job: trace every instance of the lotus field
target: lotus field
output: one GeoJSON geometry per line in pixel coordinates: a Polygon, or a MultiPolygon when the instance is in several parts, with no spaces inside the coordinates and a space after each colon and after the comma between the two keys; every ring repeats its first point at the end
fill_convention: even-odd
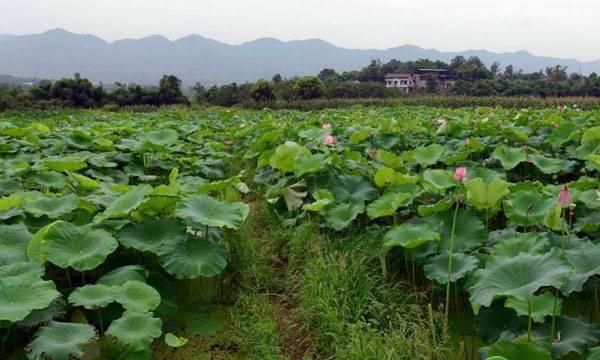
{"type": "MultiPolygon", "coordinates": [[[[446,353],[421,353],[422,359],[600,359],[600,301],[597,294],[600,271],[600,111],[583,111],[573,108],[530,110],[475,108],[452,110],[428,107],[350,108],[315,112],[169,109],[146,114],[96,111],[0,114],[0,357],[16,359],[151,359],[157,347],[184,347],[191,336],[187,330],[196,313],[193,286],[211,289],[213,303],[232,285],[237,269],[230,264],[239,251],[236,234],[255,216],[251,208],[261,202],[291,233],[310,223],[329,244],[362,243],[359,250],[383,286],[413,294],[411,302],[424,309],[430,346],[448,346],[446,353]]],[[[373,336],[386,337],[386,326],[372,322],[373,336]]],[[[312,359],[346,359],[331,353],[321,356],[317,344],[312,359]]],[[[392,297],[378,311],[383,314],[398,308],[392,297]]]]}

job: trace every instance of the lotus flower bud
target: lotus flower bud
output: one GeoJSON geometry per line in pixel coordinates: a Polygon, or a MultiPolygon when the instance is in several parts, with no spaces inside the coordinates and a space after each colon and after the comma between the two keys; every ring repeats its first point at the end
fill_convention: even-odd
{"type": "Polygon", "coordinates": [[[569,190],[567,185],[564,185],[564,186],[559,193],[558,200],[559,205],[563,208],[568,208],[570,205],[572,201],[572,196],[569,190]]]}
{"type": "Polygon", "coordinates": [[[463,182],[467,180],[467,168],[465,167],[459,167],[455,169],[454,178],[457,181],[463,182]]]}
{"type": "Polygon", "coordinates": [[[323,139],[323,144],[329,146],[335,146],[337,142],[337,140],[335,136],[331,135],[326,135],[323,139]]]}

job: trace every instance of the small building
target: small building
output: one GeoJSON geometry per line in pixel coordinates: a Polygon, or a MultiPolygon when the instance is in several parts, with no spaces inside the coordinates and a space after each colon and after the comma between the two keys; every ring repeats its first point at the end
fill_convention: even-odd
{"type": "Polygon", "coordinates": [[[454,77],[445,69],[428,69],[422,68],[413,73],[393,73],[385,75],[385,86],[388,88],[398,88],[407,93],[422,90],[426,90],[428,87],[428,82],[435,81],[435,84],[438,91],[444,92],[448,92],[454,87],[455,81],[454,77]]]}

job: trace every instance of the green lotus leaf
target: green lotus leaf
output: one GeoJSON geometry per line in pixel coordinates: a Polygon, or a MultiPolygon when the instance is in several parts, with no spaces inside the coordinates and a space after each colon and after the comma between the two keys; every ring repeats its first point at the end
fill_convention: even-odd
{"type": "Polygon", "coordinates": [[[437,144],[433,144],[431,145],[418,147],[413,151],[413,155],[416,162],[423,167],[426,167],[437,163],[440,159],[444,151],[444,146],[437,144]]]}
{"type": "Polygon", "coordinates": [[[154,339],[159,337],[162,333],[162,322],[160,318],[155,318],[149,313],[142,314],[129,311],[126,311],[122,317],[112,322],[106,332],[106,334],[116,338],[118,342],[126,346],[134,351],[141,351],[149,348],[154,339]]]}
{"type": "Polygon", "coordinates": [[[45,240],[45,235],[48,230],[54,223],[51,223],[41,228],[37,233],[33,235],[32,239],[29,241],[26,252],[29,260],[37,262],[43,265],[47,260],[47,255],[44,250],[42,246],[45,240]]]}
{"type": "MultiPolygon", "coordinates": [[[[560,334],[560,340],[553,341],[552,346],[552,358],[559,359],[574,354],[583,354],[588,347],[597,343],[600,339],[600,328],[596,324],[588,322],[582,319],[573,318],[565,316],[559,316],[556,320],[556,334],[560,334]]],[[[536,342],[543,346],[547,346],[549,342],[550,324],[546,323],[543,326],[536,330],[534,334],[536,342]]]]}
{"type": "Polygon", "coordinates": [[[195,238],[191,238],[185,241],[173,244],[170,243],[161,249],[159,257],[160,262],[164,269],[170,274],[179,279],[194,279],[201,276],[206,277],[212,277],[221,273],[227,265],[225,249],[218,245],[208,240],[195,238]]]}
{"type": "Polygon", "coordinates": [[[600,347],[589,348],[584,359],[587,360],[600,360],[600,347]]]}
{"type": "Polygon", "coordinates": [[[87,345],[96,338],[96,332],[94,327],[88,324],[69,323],[57,322],[53,321],[47,326],[43,327],[36,333],[35,338],[27,347],[28,353],[28,358],[34,360],[44,360],[48,359],[57,360],[69,360],[75,358],[80,358],[84,355],[87,345]]]}
{"type": "Polygon", "coordinates": [[[19,207],[22,205],[23,199],[23,194],[21,193],[16,193],[6,197],[0,198],[0,211],[4,211],[19,207]]]}
{"type": "Polygon", "coordinates": [[[316,201],[310,204],[306,204],[303,206],[303,210],[312,211],[320,211],[326,206],[330,204],[334,201],[334,195],[328,190],[324,189],[320,189],[311,195],[316,201]]]}
{"type": "Polygon", "coordinates": [[[60,173],[51,171],[52,172],[45,172],[39,173],[32,175],[32,179],[38,184],[42,186],[47,188],[62,189],[67,185],[67,181],[65,176],[60,173]]]}
{"type": "Polygon", "coordinates": [[[293,211],[302,207],[303,201],[306,197],[308,193],[306,189],[306,180],[301,181],[286,187],[281,190],[281,194],[285,202],[288,211],[293,211]]]}
{"type": "Polygon", "coordinates": [[[422,217],[427,217],[437,213],[444,212],[450,209],[454,203],[451,199],[442,199],[437,202],[433,204],[427,205],[419,205],[417,209],[418,215],[422,217]]]}
{"type": "Polygon", "coordinates": [[[27,261],[26,251],[28,244],[32,237],[32,235],[28,230],[26,226],[22,224],[8,225],[0,224],[0,265],[8,265],[14,263],[27,261]]]}
{"type": "Polygon", "coordinates": [[[585,144],[599,140],[600,140],[600,126],[596,126],[598,127],[593,127],[589,128],[583,133],[582,140],[581,139],[582,144],[585,144]]]}
{"type": "Polygon", "coordinates": [[[475,271],[473,284],[469,289],[471,303],[476,313],[481,306],[489,307],[494,299],[504,297],[513,297],[518,300],[529,300],[536,291],[543,287],[550,287],[560,288],[567,280],[572,270],[560,257],[556,248],[549,252],[541,255],[520,254],[511,258],[502,257],[490,258],[485,268],[475,271]]]}
{"type": "MultiPolygon", "coordinates": [[[[472,250],[481,246],[486,240],[485,226],[482,220],[477,217],[471,210],[459,210],[456,220],[456,225],[454,231],[454,237],[453,252],[464,252],[472,250]]],[[[441,239],[439,246],[443,249],[450,251],[450,244],[454,211],[448,211],[443,213],[438,213],[428,219],[438,229],[441,239]]]]}
{"type": "Polygon", "coordinates": [[[248,205],[238,202],[234,203],[222,202],[205,195],[195,195],[186,197],[183,201],[179,203],[176,212],[177,216],[198,225],[233,229],[237,229],[244,221],[248,215],[249,211],[248,205]]]}
{"type": "MultiPolygon", "coordinates": [[[[428,260],[424,267],[424,271],[427,278],[441,284],[448,284],[448,268],[449,258],[448,254],[441,254],[429,259],[428,260]]],[[[478,259],[473,256],[466,255],[461,253],[453,253],[452,258],[452,272],[450,278],[450,282],[453,283],[465,277],[477,268],[479,262],[478,259]]]]}
{"type": "Polygon", "coordinates": [[[564,144],[571,141],[575,140],[581,134],[578,130],[578,125],[572,122],[564,122],[554,129],[552,133],[547,137],[547,142],[551,144],[553,148],[559,148],[564,144]]]}
{"type": "Polygon", "coordinates": [[[504,205],[504,210],[506,215],[510,221],[529,227],[533,225],[543,225],[547,215],[552,212],[557,204],[556,199],[552,199],[534,191],[524,190],[520,190],[510,195],[504,205]]]}
{"type": "Polygon", "coordinates": [[[67,172],[68,176],[71,181],[72,182],[76,183],[78,188],[84,189],[87,190],[94,190],[100,188],[100,184],[99,182],[84,175],[79,174],[74,172],[67,172]]]}
{"type": "Polygon", "coordinates": [[[378,149],[376,156],[376,160],[381,163],[385,166],[394,169],[399,169],[402,167],[403,163],[402,159],[398,156],[393,153],[390,152],[382,149],[378,149]]]}
{"type": "Polygon", "coordinates": [[[493,343],[502,338],[508,338],[517,337],[523,330],[527,328],[527,320],[519,317],[513,309],[504,307],[504,303],[496,302],[491,307],[481,309],[475,319],[475,329],[478,335],[487,343],[493,343]]]}
{"type": "Polygon", "coordinates": [[[377,187],[382,188],[395,184],[396,175],[396,171],[395,170],[391,168],[383,167],[378,170],[375,175],[374,180],[375,183],[377,187]]]}
{"type": "Polygon", "coordinates": [[[78,199],[76,195],[73,194],[62,197],[53,197],[39,196],[35,197],[30,200],[26,200],[23,206],[23,209],[36,217],[40,217],[45,215],[49,218],[54,219],[70,213],[76,209],[78,205],[78,199]]]}
{"type": "Polygon", "coordinates": [[[78,226],[62,221],[57,221],[49,226],[43,235],[42,246],[43,253],[47,254],[48,261],[62,268],[71,267],[78,271],[87,271],[95,268],[104,262],[107,256],[116,250],[118,246],[117,242],[108,232],[98,229],[93,229],[92,225],[78,226]]]}
{"type": "Polygon", "coordinates": [[[516,167],[520,163],[526,160],[527,156],[524,150],[520,148],[511,148],[504,145],[498,145],[492,154],[492,158],[499,160],[505,170],[510,170],[516,167]]]}
{"type": "Polygon", "coordinates": [[[115,287],[101,284],[96,284],[94,285],[88,285],[78,288],[70,294],[68,299],[71,304],[75,306],[80,306],[90,310],[104,308],[115,301],[115,295],[116,291],[115,287]]]}
{"type": "Polygon", "coordinates": [[[426,186],[436,191],[443,191],[452,187],[456,186],[456,182],[448,171],[442,170],[437,170],[428,169],[423,172],[422,176],[426,186]]]}
{"type": "Polygon", "coordinates": [[[44,162],[46,168],[59,172],[69,171],[74,172],[86,168],[87,166],[86,162],[78,159],[72,158],[56,158],[52,159],[46,159],[44,162]]]}
{"type": "Polygon", "coordinates": [[[398,246],[409,249],[415,248],[427,242],[440,241],[440,235],[436,230],[434,226],[428,223],[414,224],[416,223],[405,223],[398,226],[396,226],[386,233],[384,237],[384,246],[387,248],[398,246]]]}
{"type": "Polygon", "coordinates": [[[26,318],[18,322],[18,325],[20,328],[28,330],[37,328],[43,324],[47,324],[56,319],[64,318],[66,311],[66,304],[62,297],[57,297],[47,308],[32,311],[26,318]]]}
{"type": "Polygon", "coordinates": [[[325,209],[324,216],[328,226],[335,230],[339,231],[349,226],[356,217],[360,214],[364,212],[364,203],[341,203],[343,204],[333,205],[325,209]]]}
{"type": "Polygon", "coordinates": [[[169,346],[175,348],[181,347],[187,344],[188,343],[188,339],[181,337],[179,337],[171,333],[167,333],[165,336],[165,343],[169,346]]]}
{"type": "Polygon", "coordinates": [[[15,263],[10,265],[0,266],[0,321],[4,320],[14,322],[22,320],[28,316],[32,311],[46,308],[60,295],[52,281],[46,281],[41,278],[43,274],[43,268],[35,263],[15,263]]]}
{"type": "Polygon", "coordinates": [[[131,280],[145,282],[147,276],[147,272],[142,266],[138,265],[129,265],[114,269],[100,278],[96,283],[111,286],[117,286],[131,280]]]}
{"type": "Polygon", "coordinates": [[[178,142],[178,131],[171,129],[163,129],[147,132],[142,139],[142,150],[155,151],[163,151],[170,146],[178,142]]]}
{"type": "Polygon", "coordinates": [[[498,238],[496,243],[490,250],[491,255],[496,257],[500,256],[513,257],[518,255],[521,253],[525,253],[534,255],[545,253],[550,246],[549,239],[542,234],[536,233],[516,233],[514,232],[498,238]]]}
{"type": "Polygon", "coordinates": [[[509,188],[510,184],[502,180],[496,178],[490,183],[486,183],[480,178],[476,178],[469,181],[465,184],[467,191],[467,202],[469,203],[478,209],[484,210],[494,208],[502,198],[510,193],[509,188]]]}
{"type": "Polygon", "coordinates": [[[274,154],[270,157],[269,163],[272,168],[279,170],[283,173],[293,172],[296,167],[296,163],[299,158],[303,157],[307,157],[311,155],[310,151],[306,148],[294,142],[288,141],[283,144],[277,147],[274,154]]]}
{"type": "Polygon", "coordinates": [[[583,290],[583,285],[592,277],[596,275],[600,275],[600,264],[598,260],[600,257],[600,245],[592,244],[591,242],[587,242],[577,247],[566,251],[565,252],[565,256],[570,264],[574,269],[576,273],[571,275],[561,291],[567,295],[573,292],[579,292],[583,290]]]}
{"type": "Polygon", "coordinates": [[[325,155],[321,154],[311,154],[306,156],[301,156],[297,158],[294,167],[294,172],[297,176],[301,176],[307,174],[315,173],[319,172],[325,168],[325,163],[326,159],[325,155]]]}
{"type": "Polygon", "coordinates": [[[186,227],[178,219],[158,219],[147,222],[136,224],[129,224],[122,228],[116,236],[119,242],[124,246],[138,250],[158,253],[159,249],[166,243],[173,242],[179,242],[185,240],[186,236],[186,227]]]}
{"type": "Polygon", "coordinates": [[[109,219],[126,217],[147,200],[147,196],[153,191],[152,187],[148,185],[139,185],[120,196],[109,205],[103,213],[98,215],[95,219],[96,222],[100,222],[109,219]]]}
{"type": "Polygon", "coordinates": [[[121,286],[114,288],[114,297],[116,301],[122,305],[125,310],[139,313],[143,313],[155,310],[160,305],[161,299],[160,295],[157,290],[143,282],[135,281],[128,281],[121,286]]]}
{"type": "Polygon", "coordinates": [[[489,348],[488,357],[503,357],[510,360],[552,360],[550,353],[543,348],[533,343],[522,343],[505,341],[501,341],[494,344],[489,348]]]}
{"type": "Polygon", "coordinates": [[[533,164],[537,167],[545,174],[554,174],[558,173],[562,171],[567,173],[571,164],[567,162],[560,159],[549,158],[542,155],[535,155],[530,158],[533,164]]]}
{"type": "Polygon", "coordinates": [[[382,217],[394,215],[399,207],[403,206],[408,204],[409,200],[412,198],[412,194],[408,193],[397,193],[391,192],[386,194],[385,194],[371,203],[367,207],[367,213],[370,219],[374,219],[382,217]]]}
{"type": "Polygon", "coordinates": [[[336,202],[341,203],[349,203],[358,204],[373,200],[377,195],[377,191],[368,180],[361,176],[351,175],[340,175],[332,181],[329,185],[330,190],[334,195],[336,202]]]}
{"type": "Polygon", "coordinates": [[[550,316],[553,314],[560,314],[562,306],[562,299],[556,297],[556,305],[555,302],[555,297],[551,292],[546,292],[539,295],[534,295],[527,300],[519,300],[511,297],[506,300],[505,305],[508,308],[514,309],[519,316],[527,316],[531,315],[532,321],[539,323],[543,323],[546,316],[550,316]]]}

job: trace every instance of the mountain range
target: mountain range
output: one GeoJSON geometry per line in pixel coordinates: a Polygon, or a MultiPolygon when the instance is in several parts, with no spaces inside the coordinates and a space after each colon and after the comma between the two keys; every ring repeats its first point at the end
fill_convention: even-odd
{"type": "Polygon", "coordinates": [[[188,86],[198,81],[206,85],[253,81],[262,78],[269,78],[278,73],[285,77],[317,74],[322,68],[332,68],[341,71],[360,69],[375,58],[385,62],[394,59],[405,61],[424,58],[449,62],[455,55],[478,56],[487,66],[496,61],[503,66],[512,64],[515,70],[535,71],[559,64],[567,66],[569,71],[587,74],[594,72],[600,73],[600,60],[588,62],[533,55],[525,51],[498,53],[482,50],[472,50],[449,52],[421,48],[413,45],[405,45],[383,50],[371,49],[362,50],[342,48],[318,39],[289,41],[285,42],[272,38],[263,38],[236,45],[231,45],[197,35],[191,35],[172,41],[160,35],[155,35],[138,39],[126,39],[109,42],[94,35],[73,33],[62,29],[55,29],[40,34],[20,35],[0,34],[0,74],[22,77],[54,79],[73,76],[75,72],[96,82],[111,83],[116,82],[145,84],[156,84],[163,74],[175,74],[188,86]]]}

